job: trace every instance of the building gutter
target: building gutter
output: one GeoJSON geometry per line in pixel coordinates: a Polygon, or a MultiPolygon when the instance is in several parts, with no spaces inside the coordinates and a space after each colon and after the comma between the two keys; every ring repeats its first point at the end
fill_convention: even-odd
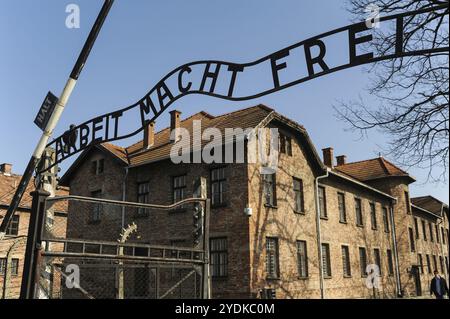
{"type": "Polygon", "coordinates": [[[322,248],[321,227],[321,223],[320,208],[318,192],[319,186],[319,181],[322,179],[328,178],[330,170],[331,169],[327,168],[325,175],[317,176],[315,179],[315,194],[316,216],[316,223],[317,241],[318,249],[319,267],[319,271],[320,291],[321,299],[325,298],[324,280],[323,271],[322,248]]]}

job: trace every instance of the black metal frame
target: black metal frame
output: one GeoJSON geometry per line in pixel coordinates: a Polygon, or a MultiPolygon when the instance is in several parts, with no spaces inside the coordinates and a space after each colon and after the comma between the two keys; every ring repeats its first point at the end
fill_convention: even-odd
{"type": "Polygon", "coordinates": [[[55,165],[93,145],[129,138],[143,131],[147,123],[153,122],[172,104],[184,96],[194,94],[200,94],[232,101],[242,101],[258,98],[325,75],[356,66],[392,59],[412,56],[416,56],[450,51],[450,47],[441,47],[405,52],[402,44],[403,40],[403,22],[404,18],[426,13],[444,10],[443,14],[448,16],[448,5],[440,5],[419,10],[392,15],[380,18],[380,22],[395,20],[397,28],[395,53],[375,57],[370,53],[357,55],[356,46],[371,40],[371,35],[357,37],[357,33],[369,30],[364,22],[357,23],[326,32],[297,43],[250,63],[240,64],[216,60],[197,61],[185,64],[173,70],[160,80],[142,99],[128,107],[97,117],[72,128],[51,142],[48,146],[56,149],[56,161],[55,165]],[[233,96],[238,73],[246,69],[264,63],[271,63],[274,87],[265,91],[256,94],[245,96],[233,96]],[[330,68],[322,61],[326,51],[326,47],[322,39],[341,32],[348,32],[350,62],[330,68]],[[277,72],[288,67],[286,63],[278,62],[282,59],[288,57],[291,50],[301,47],[305,47],[306,62],[308,67],[308,76],[281,85],[277,72]],[[140,127],[132,133],[119,135],[119,121],[124,113],[135,109],[140,113],[140,127]],[[192,72],[191,67],[202,65],[205,69],[200,89],[192,89],[193,83],[183,84],[183,76],[192,72]],[[229,90],[227,95],[214,92],[221,67],[227,67],[228,71],[232,73],[229,90]],[[173,76],[178,77],[178,92],[175,96],[165,82],[173,76]],[[313,59],[310,48],[317,45],[321,53],[313,59]],[[319,64],[323,70],[316,73],[314,69],[314,64],[319,64]],[[68,140],[79,140],[70,146],[64,143],[68,140]],[[205,88],[208,78],[212,81],[209,89],[205,88]],[[158,105],[154,103],[151,96],[157,95],[158,105]],[[105,134],[101,137],[95,133],[104,130],[105,134]],[[114,134],[108,133],[114,126],[114,134]],[[210,70],[215,66],[215,72],[210,70]]]}

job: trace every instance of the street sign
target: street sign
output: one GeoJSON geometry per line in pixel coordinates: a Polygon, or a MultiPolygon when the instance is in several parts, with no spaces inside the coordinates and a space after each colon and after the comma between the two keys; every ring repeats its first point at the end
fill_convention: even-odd
{"type": "Polygon", "coordinates": [[[50,92],[49,92],[46,97],[34,121],[35,124],[43,131],[45,131],[45,129],[58,101],[58,99],[55,95],[50,92]]]}

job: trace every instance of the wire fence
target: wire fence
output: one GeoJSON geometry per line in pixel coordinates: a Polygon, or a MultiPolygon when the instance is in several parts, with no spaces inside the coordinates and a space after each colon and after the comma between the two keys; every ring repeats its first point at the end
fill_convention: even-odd
{"type": "Polygon", "coordinates": [[[93,198],[66,197],[47,200],[45,222],[42,234],[42,248],[38,270],[39,278],[36,288],[35,297],[43,299],[133,299],[202,298],[205,293],[205,281],[207,269],[207,246],[205,221],[206,201],[190,199],[170,206],[165,206],[119,202],[93,198]]]}

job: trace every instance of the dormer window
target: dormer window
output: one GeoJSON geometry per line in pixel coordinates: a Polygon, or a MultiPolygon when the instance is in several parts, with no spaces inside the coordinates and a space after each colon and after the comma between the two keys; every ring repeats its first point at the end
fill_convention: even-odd
{"type": "Polygon", "coordinates": [[[100,159],[92,162],[92,171],[94,175],[99,175],[103,174],[104,170],[104,159],[100,159]]]}

